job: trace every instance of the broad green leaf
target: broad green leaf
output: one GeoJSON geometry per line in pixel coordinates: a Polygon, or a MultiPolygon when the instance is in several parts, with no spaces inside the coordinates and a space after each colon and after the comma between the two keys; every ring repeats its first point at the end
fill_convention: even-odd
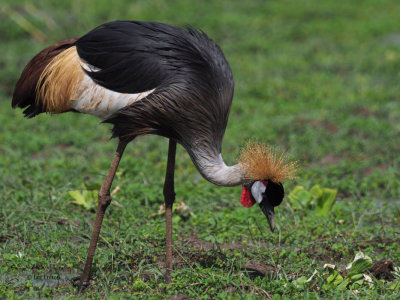
{"type": "Polygon", "coordinates": [[[343,278],[339,272],[335,270],[333,270],[332,274],[326,279],[327,283],[331,284],[335,286],[339,285],[344,279],[343,278]]]}
{"type": "Polygon", "coordinates": [[[352,289],[359,287],[363,285],[364,281],[363,279],[360,279],[355,281],[351,284],[351,288],[354,288],[352,289]]]}
{"type": "Polygon", "coordinates": [[[313,199],[317,199],[321,197],[323,193],[323,191],[319,185],[314,185],[310,190],[309,192],[313,199]]]}
{"type": "Polygon", "coordinates": [[[337,190],[333,189],[326,188],[322,188],[318,185],[314,185],[308,192],[303,186],[297,186],[289,193],[288,197],[290,205],[294,209],[308,209],[315,213],[316,216],[322,217],[326,217],[329,213],[333,206],[337,195],[337,190]]]}
{"type": "Polygon", "coordinates": [[[81,190],[83,191],[77,190],[72,190],[74,191],[69,191],[68,194],[75,200],[72,203],[83,206],[84,208],[89,210],[95,208],[97,204],[97,199],[98,191],[96,190],[81,190]]]}
{"type": "Polygon", "coordinates": [[[351,276],[350,280],[355,283],[356,282],[361,280],[362,282],[363,280],[363,274],[357,274],[352,276],[351,276]]]}
{"type": "Polygon", "coordinates": [[[346,277],[337,287],[337,290],[345,290],[350,281],[350,279],[346,277]]]}
{"type": "Polygon", "coordinates": [[[324,217],[327,216],[332,208],[336,198],[337,192],[337,190],[326,188],[322,188],[321,193],[317,199],[315,207],[315,214],[320,217],[324,217]]]}
{"type": "Polygon", "coordinates": [[[326,284],[325,282],[322,286],[322,289],[327,290],[331,290],[335,289],[338,285],[342,283],[344,279],[338,271],[334,270],[334,265],[332,269],[332,265],[326,265],[329,270],[330,270],[330,274],[326,279],[326,284]]]}
{"type": "Polygon", "coordinates": [[[296,186],[291,192],[288,196],[290,202],[292,207],[295,209],[303,209],[307,207],[310,203],[312,200],[312,198],[309,192],[305,190],[303,186],[296,186]]]}
{"type": "Polygon", "coordinates": [[[303,275],[303,276],[300,277],[294,281],[296,287],[302,289],[305,287],[307,281],[307,277],[303,275]]]}
{"type": "Polygon", "coordinates": [[[85,200],[83,196],[80,192],[81,191],[75,190],[73,190],[68,192],[68,193],[75,201],[71,202],[74,203],[76,203],[74,204],[85,206],[85,200]]]}
{"type": "Polygon", "coordinates": [[[358,252],[355,257],[355,258],[352,263],[347,266],[347,269],[349,269],[349,271],[346,277],[346,278],[350,278],[353,280],[351,281],[359,280],[354,277],[353,276],[361,274],[367,270],[372,266],[372,259],[368,256],[361,252],[358,252]]]}
{"type": "Polygon", "coordinates": [[[400,281],[396,281],[392,283],[389,287],[390,290],[396,291],[400,291],[400,281]]]}

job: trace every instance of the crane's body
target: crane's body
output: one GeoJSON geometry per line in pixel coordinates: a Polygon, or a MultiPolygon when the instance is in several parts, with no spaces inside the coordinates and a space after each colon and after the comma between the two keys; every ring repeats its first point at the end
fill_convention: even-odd
{"type": "Polygon", "coordinates": [[[191,28],[187,31],[179,28],[157,23],[118,21],[100,26],[79,39],[65,41],[43,50],[25,69],[16,87],[13,99],[13,106],[28,107],[25,111],[26,117],[32,117],[42,112],[59,113],[72,110],[95,115],[105,122],[114,123],[113,136],[125,140],[131,140],[138,135],[151,133],[171,138],[184,146],[202,175],[214,183],[221,185],[236,185],[241,183],[238,175],[225,183],[226,177],[215,177],[215,166],[225,167],[221,155],[221,147],[232,100],[234,86],[232,72],[220,48],[205,35],[191,28]],[[43,71],[30,80],[25,79],[33,74],[31,69],[43,71]]]}
{"type": "Polygon", "coordinates": [[[84,272],[80,280],[81,287],[88,283],[94,253],[104,213],[111,200],[110,189],[114,175],[126,145],[138,135],[155,134],[169,138],[170,142],[164,192],[167,214],[167,233],[166,248],[167,282],[172,268],[171,228],[171,210],[175,195],[173,181],[176,143],[181,144],[188,152],[192,160],[203,177],[215,184],[225,186],[244,185],[242,197],[249,206],[258,201],[273,230],[273,207],[279,205],[283,197],[283,188],[280,182],[291,175],[293,165],[285,166],[284,162],[259,148],[251,150],[238,165],[226,166],[220,153],[233,95],[234,85],[232,71],[220,48],[203,33],[191,28],[183,29],[158,23],[127,21],[116,21],[99,26],[79,39],[66,40],[48,47],[35,56],[24,69],[14,91],[12,106],[25,108],[24,115],[29,118],[44,112],[57,113],[72,111],[95,115],[104,122],[113,124],[113,137],[119,138],[119,145],[111,167],[99,194],[99,203],[92,237],[84,272]],[[260,174],[260,164],[264,165],[260,174]]]}

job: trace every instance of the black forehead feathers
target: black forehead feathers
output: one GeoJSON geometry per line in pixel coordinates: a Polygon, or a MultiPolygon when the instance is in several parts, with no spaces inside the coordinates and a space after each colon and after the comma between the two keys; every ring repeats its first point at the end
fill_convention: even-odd
{"type": "Polygon", "coordinates": [[[276,206],[280,205],[284,197],[284,189],[282,183],[277,183],[273,182],[270,180],[268,180],[267,189],[266,187],[265,195],[271,205],[275,207],[276,206]]]}

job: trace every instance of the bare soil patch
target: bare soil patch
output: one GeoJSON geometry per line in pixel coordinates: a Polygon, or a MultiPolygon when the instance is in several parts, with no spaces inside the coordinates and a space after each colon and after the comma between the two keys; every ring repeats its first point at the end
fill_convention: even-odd
{"type": "Polygon", "coordinates": [[[247,271],[250,277],[254,279],[256,277],[262,277],[269,276],[273,275],[277,273],[277,269],[274,266],[265,264],[255,260],[252,260],[242,265],[241,270],[246,271],[247,271]]]}
{"type": "Polygon", "coordinates": [[[394,263],[388,259],[384,258],[374,264],[369,270],[372,274],[372,275],[378,279],[383,279],[390,280],[394,279],[394,277],[392,273],[394,270],[394,263]]]}

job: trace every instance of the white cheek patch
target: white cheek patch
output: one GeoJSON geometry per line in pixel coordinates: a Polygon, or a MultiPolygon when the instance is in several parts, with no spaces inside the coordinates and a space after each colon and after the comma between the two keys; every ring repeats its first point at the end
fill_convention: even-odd
{"type": "Polygon", "coordinates": [[[266,190],[266,186],[262,183],[263,182],[257,181],[255,182],[254,182],[251,188],[251,192],[253,197],[258,204],[259,204],[262,202],[263,198],[263,192],[264,194],[266,190]]]}

